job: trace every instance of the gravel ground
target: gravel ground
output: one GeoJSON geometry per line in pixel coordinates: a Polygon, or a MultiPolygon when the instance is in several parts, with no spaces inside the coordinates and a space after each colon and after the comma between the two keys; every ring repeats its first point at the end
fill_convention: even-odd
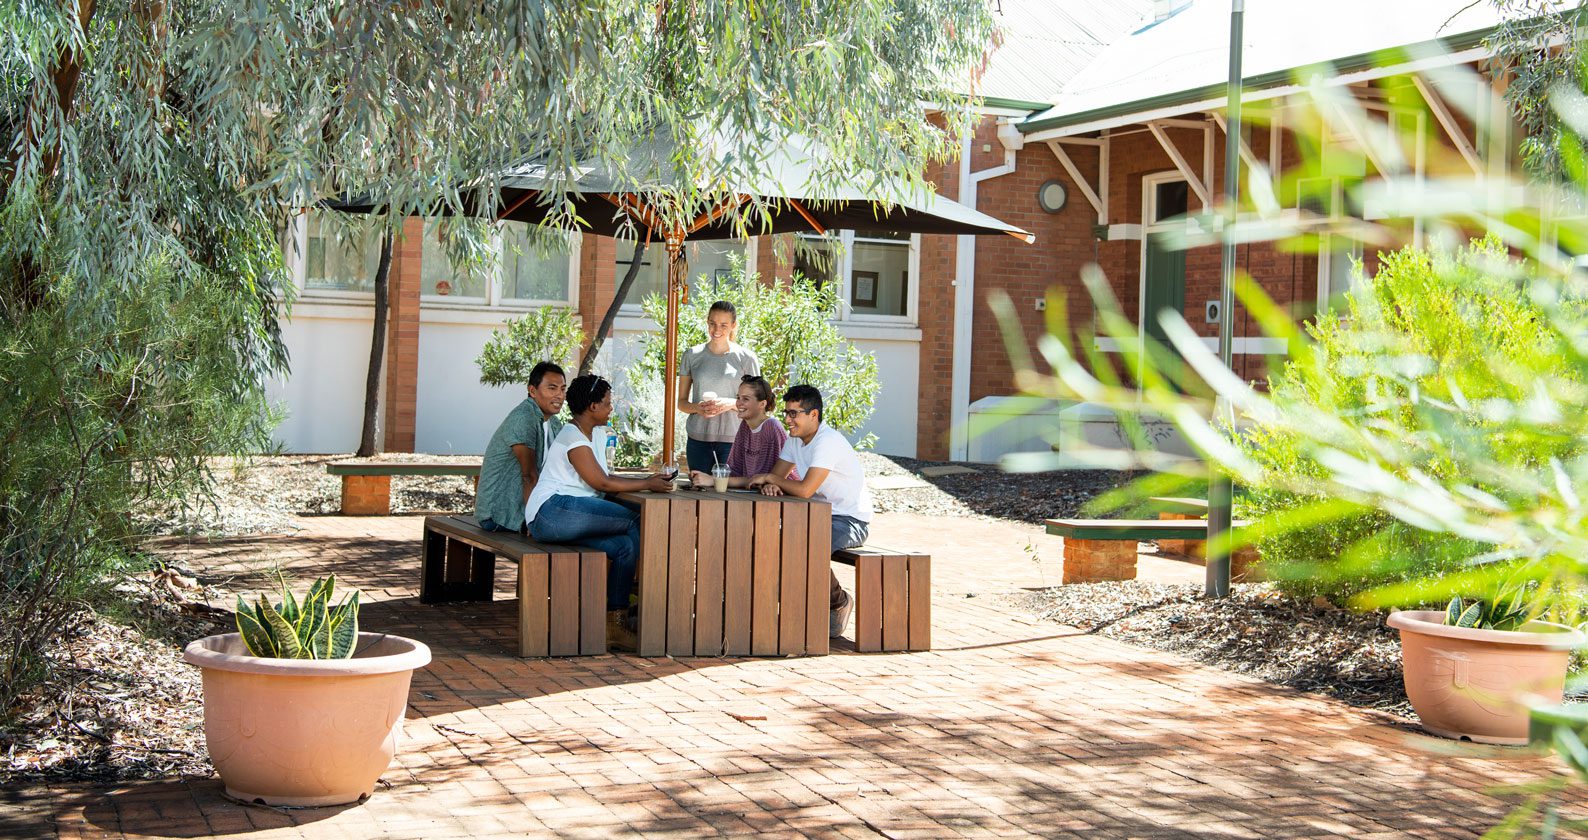
{"type": "Polygon", "coordinates": [[[1102,470],[1076,470],[1035,473],[1005,473],[994,465],[923,461],[910,458],[862,453],[861,458],[868,475],[915,475],[931,487],[874,492],[879,512],[904,511],[929,514],[972,515],[1038,524],[1047,519],[1077,516],[1082,505],[1103,492],[1121,486],[1133,478],[1132,474],[1102,470]],[[953,467],[963,470],[940,476],[922,474],[922,470],[953,467]]]}
{"type": "Polygon", "coordinates": [[[1398,633],[1384,625],[1384,613],[1360,613],[1294,601],[1279,594],[1271,584],[1235,584],[1228,599],[1206,600],[1200,586],[1131,581],[1069,585],[1010,597],[1013,607],[1037,617],[1141,646],[1176,652],[1204,663],[1298,689],[1322,693],[1360,707],[1375,709],[1403,718],[1414,719],[1403,685],[1398,633]]]}
{"type": "MultiPolygon", "coordinates": [[[[341,477],[327,474],[325,464],[354,458],[349,454],[330,455],[289,455],[215,459],[216,497],[185,511],[168,510],[151,513],[147,518],[150,532],[177,535],[227,536],[294,531],[294,516],[333,515],[339,513],[341,477]]],[[[473,511],[473,480],[459,476],[397,476],[392,478],[392,513],[473,511]]],[[[391,453],[367,460],[395,463],[422,461],[453,463],[478,463],[479,457],[391,453]]]]}
{"type": "MultiPolygon", "coordinates": [[[[1076,515],[1086,501],[1129,480],[1129,474],[1107,471],[1070,471],[1010,475],[991,465],[953,464],[865,453],[859,455],[867,476],[898,484],[912,479],[918,486],[873,488],[876,510],[950,516],[977,516],[1039,524],[1043,519],[1076,515]],[[923,475],[922,469],[954,467],[964,471],[941,476],[923,475]]],[[[216,496],[185,511],[165,509],[145,516],[150,531],[167,534],[226,536],[291,531],[293,517],[336,514],[340,504],[340,478],[326,473],[325,464],[354,457],[343,454],[260,456],[245,459],[217,458],[214,467],[218,482],[216,496]]],[[[392,481],[392,513],[465,512],[473,510],[474,489],[471,479],[453,476],[415,477],[396,476],[392,481]]],[[[465,463],[478,462],[478,457],[391,453],[372,460],[397,463],[420,460],[465,463]]]]}

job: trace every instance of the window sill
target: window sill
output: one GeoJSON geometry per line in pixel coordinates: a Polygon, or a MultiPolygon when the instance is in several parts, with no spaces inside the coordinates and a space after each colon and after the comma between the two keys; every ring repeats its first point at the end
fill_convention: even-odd
{"type": "Polygon", "coordinates": [[[912,323],[882,323],[858,321],[836,321],[835,324],[840,332],[846,339],[911,342],[919,342],[923,339],[921,330],[912,323]]]}

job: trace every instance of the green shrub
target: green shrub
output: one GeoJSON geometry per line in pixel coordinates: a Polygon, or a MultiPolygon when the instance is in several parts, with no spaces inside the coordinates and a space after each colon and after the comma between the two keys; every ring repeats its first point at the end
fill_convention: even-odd
{"type": "MultiPolygon", "coordinates": [[[[106,599],[106,579],[138,562],[135,552],[153,517],[199,506],[209,497],[211,456],[259,451],[269,446],[272,418],[265,401],[264,381],[285,364],[274,323],[277,303],[268,291],[281,277],[281,252],[263,219],[255,228],[214,232],[228,264],[213,269],[159,253],[129,277],[85,279],[62,274],[51,275],[48,296],[27,307],[8,288],[0,286],[0,634],[0,718],[11,701],[46,674],[43,652],[91,606],[106,599]]],[[[11,276],[0,270],[0,285],[11,276]]]]}
{"type": "Polygon", "coordinates": [[[567,368],[583,345],[584,335],[577,314],[569,308],[546,306],[509,321],[492,333],[476,362],[481,372],[480,382],[487,385],[522,385],[527,383],[533,367],[541,361],[551,361],[567,368]]]}
{"type": "MultiPolygon", "coordinates": [[[[727,300],[736,307],[738,322],[737,343],[757,352],[762,373],[778,396],[792,384],[813,384],[824,396],[823,422],[847,434],[854,434],[873,413],[875,398],[880,387],[875,357],[846,340],[831,319],[839,306],[833,285],[820,285],[797,274],[790,282],[763,283],[757,275],[746,275],[742,263],[734,262],[731,276],[697,292],[680,310],[678,347],[680,364],[684,350],[707,340],[704,327],[709,307],[717,300],[727,300]]],[[[666,338],[659,331],[646,335],[641,359],[632,375],[661,379],[666,338]]],[[[642,303],[645,313],[661,324],[665,316],[665,299],[655,294],[642,303]]],[[[856,443],[857,448],[869,447],[876,439],[870,435],[856,443]]],[[[655,421],[643,417],[636,419],[638,426],[655,421]]]]}
{"type": "MultiPolygon", "coordinates": [[[[1371,277],[1358,277],[1342,318],[1320,318],[1307,328],[1316,343],[1311,354],[1289,362],[1271,380],[1272,399],[1300,411],[1311,410],[1425,437],[1450,436],[1491,455],[1490,472],[1534,471],[1556,459],[1569,463],[1584,450],[1576,436],[1520,434],[1501,417],[1484,413],[1499,406],[1525,404],[1539,383],[1572,386],[1582,383],[1581,372],[1559,351],[1558,340],[1541,327],[1548,316],[1504,266],[1507,254],[1498,240],[1490,238],[1444,256],[1411,247],[1382,256],[1380,269],[1371,277]],[[1431,426],[1425,405],[1469,406],[1459,424],[1445,418],[1431,426]]],[[[1261,538],[1259,548],[1285,591],[1303,597],[1322,595],[1339,603],[1379,586],[1457,571],[1493,546],[1401,523],[1381,509],[1261,538]]],[[[1245,451],[1265,473],[1243,497],[1241,514],[1256,521],[1301,511],[1330,497],[1324,486],[1331,471],[1315,457],[1316,448],[1298,430],[1257,426],[1244,437],[1245,451]]],[[[1408,466],[1435,483],[1470,480],[1478,491],[1504,497],[1508,487],[1472,471],[1464,447],[1434,446],[1423,449],[1408,466]]]]}

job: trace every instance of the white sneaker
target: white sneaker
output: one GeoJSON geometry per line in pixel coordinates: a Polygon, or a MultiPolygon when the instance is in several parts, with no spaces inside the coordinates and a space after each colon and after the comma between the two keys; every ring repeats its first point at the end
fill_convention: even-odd
{"type": "Polygon", "coordinates": [[[844,596],[844,602],[838,607],[830,610],[830,619],[829,634],[830,638],[838,638],[842,636],[848,624],[854,605],[854,597],[845,590],[841,590],[844,596]]]}

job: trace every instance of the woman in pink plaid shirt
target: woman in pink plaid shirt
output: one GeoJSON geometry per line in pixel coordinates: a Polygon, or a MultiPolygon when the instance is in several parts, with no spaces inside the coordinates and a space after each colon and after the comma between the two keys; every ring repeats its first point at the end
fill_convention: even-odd
{"type": "MultiPolygon", "coordinates": [[[[735,412],[742,422],[737,431],[727,463],[730,471],[729,486],[733,488],[747,488],[749,478],[769,471],[775,464],[788,435],[780,421],[770,415],[775,403],[773,392],[768,382],[759,375],[745,375],[737,390],[735,412]]],[[[691,473],[693,484],[706,488],[713,483],[710,473],[696,470],[691,473]]]]}

